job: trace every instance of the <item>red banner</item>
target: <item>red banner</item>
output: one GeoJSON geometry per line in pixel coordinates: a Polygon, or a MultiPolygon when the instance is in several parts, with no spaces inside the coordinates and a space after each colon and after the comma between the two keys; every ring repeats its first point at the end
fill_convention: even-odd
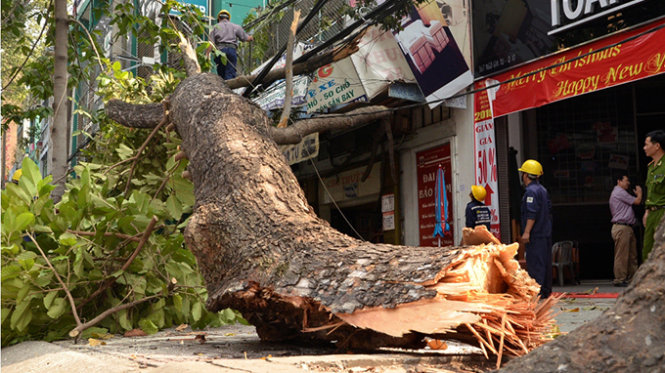
{"type": "Polygon", "coordinates": [[[419,226],[419,246],[432,246],[436,247],[438,244],[438,239],[433,237],[435,226],[435,195],[436,173],[438,169],[438,165],[441,164],[444,172],[446,187],[446,193],[448,200],[448,220],[450,224],[450,232],[446,232],[444,236],[441,240],[441,246],[446,246],[453,245],[453,234],[454,229],[452,184],[451,159],[450,142],[437,147],[433,148],[416,153],[417,171],[417,175],[419,226]]]}
{"type": "Polygon", "coordinates": [[[501,82],[511,81],[500,86],[492,103],[495,118],[510,113],[540,106],[567,98],[596,91],[656,75],[665,72],[665,20],[659,20],[643,27],[611,36],[584,46],[569,50],[494,76],[489,79],[501,82]],[[644,32],[636,38],[599,51],[603,47],[611,45],[644,32]],[[540,71],[540,69],[557,64],[556,68],[540,71]]]}

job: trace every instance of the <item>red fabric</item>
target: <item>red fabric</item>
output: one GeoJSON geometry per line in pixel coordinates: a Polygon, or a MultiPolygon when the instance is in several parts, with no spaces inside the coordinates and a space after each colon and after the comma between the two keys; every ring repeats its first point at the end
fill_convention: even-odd
{"type": "MultiPolygon", "coordinates": [[[[559,53],[491,77],[490,83],[507,81],[555,64],[564,63],[555,68],[546,70],[500,85],[492,104],[494,117],[502,116],[510,113],[540,106],[571,97],[600,90],[660,74],[665,72],[665,27],[652,32],[646,33],[639,37],[595,53],[598,49],[611,45],[643,32],[665,25],[665,20],[661,19],[645,26],[611,36],[583,46],[559,53]],[[579,56],[584,56],[577,60],[569,61],[579,56]]],[[[484,82],[475,86],[483,86],[484,82]]]]}

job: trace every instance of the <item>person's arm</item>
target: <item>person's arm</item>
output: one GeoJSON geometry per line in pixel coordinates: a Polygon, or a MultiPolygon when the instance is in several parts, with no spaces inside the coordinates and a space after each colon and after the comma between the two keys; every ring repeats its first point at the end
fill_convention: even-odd
{"type": "Polygon", "coordinates": [[[535,224],[535,219],[527,219],[526,225],[525,226],[525,230],[523,233],[521,238],[523,243],[529,243],[530,241],[530,233],[533,228],[535,224]]]}
{"type": "Polygon", "coordinates": [[[638,185],[637,185],[634,190],[636,197],[633,202],[634,205],[638,205],[641,204],[643,195],[642,188],[638,185]]]}

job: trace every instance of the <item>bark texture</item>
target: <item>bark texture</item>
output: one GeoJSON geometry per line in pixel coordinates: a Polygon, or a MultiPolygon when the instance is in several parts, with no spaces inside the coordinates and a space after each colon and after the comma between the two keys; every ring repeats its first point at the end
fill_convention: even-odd
{"type": "Polygon", "coordinates": [[[522,357],[513,360],[502,368],[502,372],[651,372],[665,372],[665,221],[664,219],[656,233],[656,244],[647,261],[641,265],[630,284],[617,300],[616,304],[597,319],[584,325],[564,336],[560,337],[522,357]]]}
{"type": "MultiPolygon", "coordinates": [[[[374,349],[380,346],[421,346],[425,335],[435,336],[455,331],[462,340],[474,339],[475,326],[487,314],[500,310],[492,316],[502,325],[515,325],[515,335],[524,336],[524,342],[515,340],[508,348],[527,351],[540,343],[539,328],[548,326],[547,309],[539,309],[531,302],[539,290],[513,258],[517,247],[409,247],[368,243],[342,234],[317,217],[307,202],[297,180],[272,139],[274,131],[264,111],[250,101],[231,92],[216,74],[199,74],[183,80],[169,100],[169,115],[182,139],[182,149],[190,161],[188,170],[194,185],[196,204],[185,233],[186,244],[196,257],[209,293],[207,308],[214,311],[229,307],[239,310],[255,327],[262,340],[283,340],[333,342],[345,347],[374,349]],[[433,321],[422,322],[423,317],[413,315],[430,315],[433,321]]],[[[106,111],[121,116],[129,110],[116,103],[106,111]]],[[[488,331],[486,343],[490,351],[498,347],[488,331]]]]}

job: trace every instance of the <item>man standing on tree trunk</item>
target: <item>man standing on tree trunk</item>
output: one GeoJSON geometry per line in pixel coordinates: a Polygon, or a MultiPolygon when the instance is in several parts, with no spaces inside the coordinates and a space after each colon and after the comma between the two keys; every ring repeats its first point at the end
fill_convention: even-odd
{"type": "Polygon", "coordinates": [[[655,231],[662,218],[665,213],[665,163],[663,156],[665,153],[665,131],[661,130],[657,130],[648,133],[645,140],[645,144],[643,148],[647,157],[653,158],[648,166],[647,177],[645,185],[647,189],[645,204],[645,213],[643,217],[643,223],[645,227],[645,231],[644,244],[642,254],[643,260],[646,260],[653,247],[655,231]]]}
{"type": "Polygon", "coordinates": [[[611,235],[615,243],[614,248],[614,265],[613,269],[614,275],[614,286],[626,286],[637,270],[637,259],[636,238],[632,227],[637,223],[632,207],[634,205],[639,205],[642,201],[642,188],[638,185],[634,190],[636,197],[628,193],[630,185],[629,177],[625,174],[621,174],[617,179],[617,183],[612,192],[609,200],[609,204],[612,216],[612,221],[611,235]]]}
{"type": "MultiPolygon", "coordinates": [[[[237,52],[238,40],[245,41],[252,41],[253,37],[245,32],[241,26],[230,22],[230,12],[226,10],[221,10],[218,14],[218,22],[213,28],[209,36],[210,42],[214,44],[217,49],[225,54],[227,63],[223,63],[221,56],[215,56],[214,60],[217,66],[217,74],[225,80],[236,78],[237,52]]],[[[206,50],[206,56],[209,56],[212,46],[206,50]]]]}
{"type": "Polygon", "coordinates": [[[551,235],[552,231],[551,208],[551,202],[546,188],[540,184],[539,179],[543,172],[542,166],[539,162],[529,159],[518,169],[521,173],[522,181],[525,186],[525,192],[521,204],[522,243],[526,245],[526,260],[528,273],[541,287],[540,294],[543,299],[550,296],[552,289],[552,248],[551,235]]]}

